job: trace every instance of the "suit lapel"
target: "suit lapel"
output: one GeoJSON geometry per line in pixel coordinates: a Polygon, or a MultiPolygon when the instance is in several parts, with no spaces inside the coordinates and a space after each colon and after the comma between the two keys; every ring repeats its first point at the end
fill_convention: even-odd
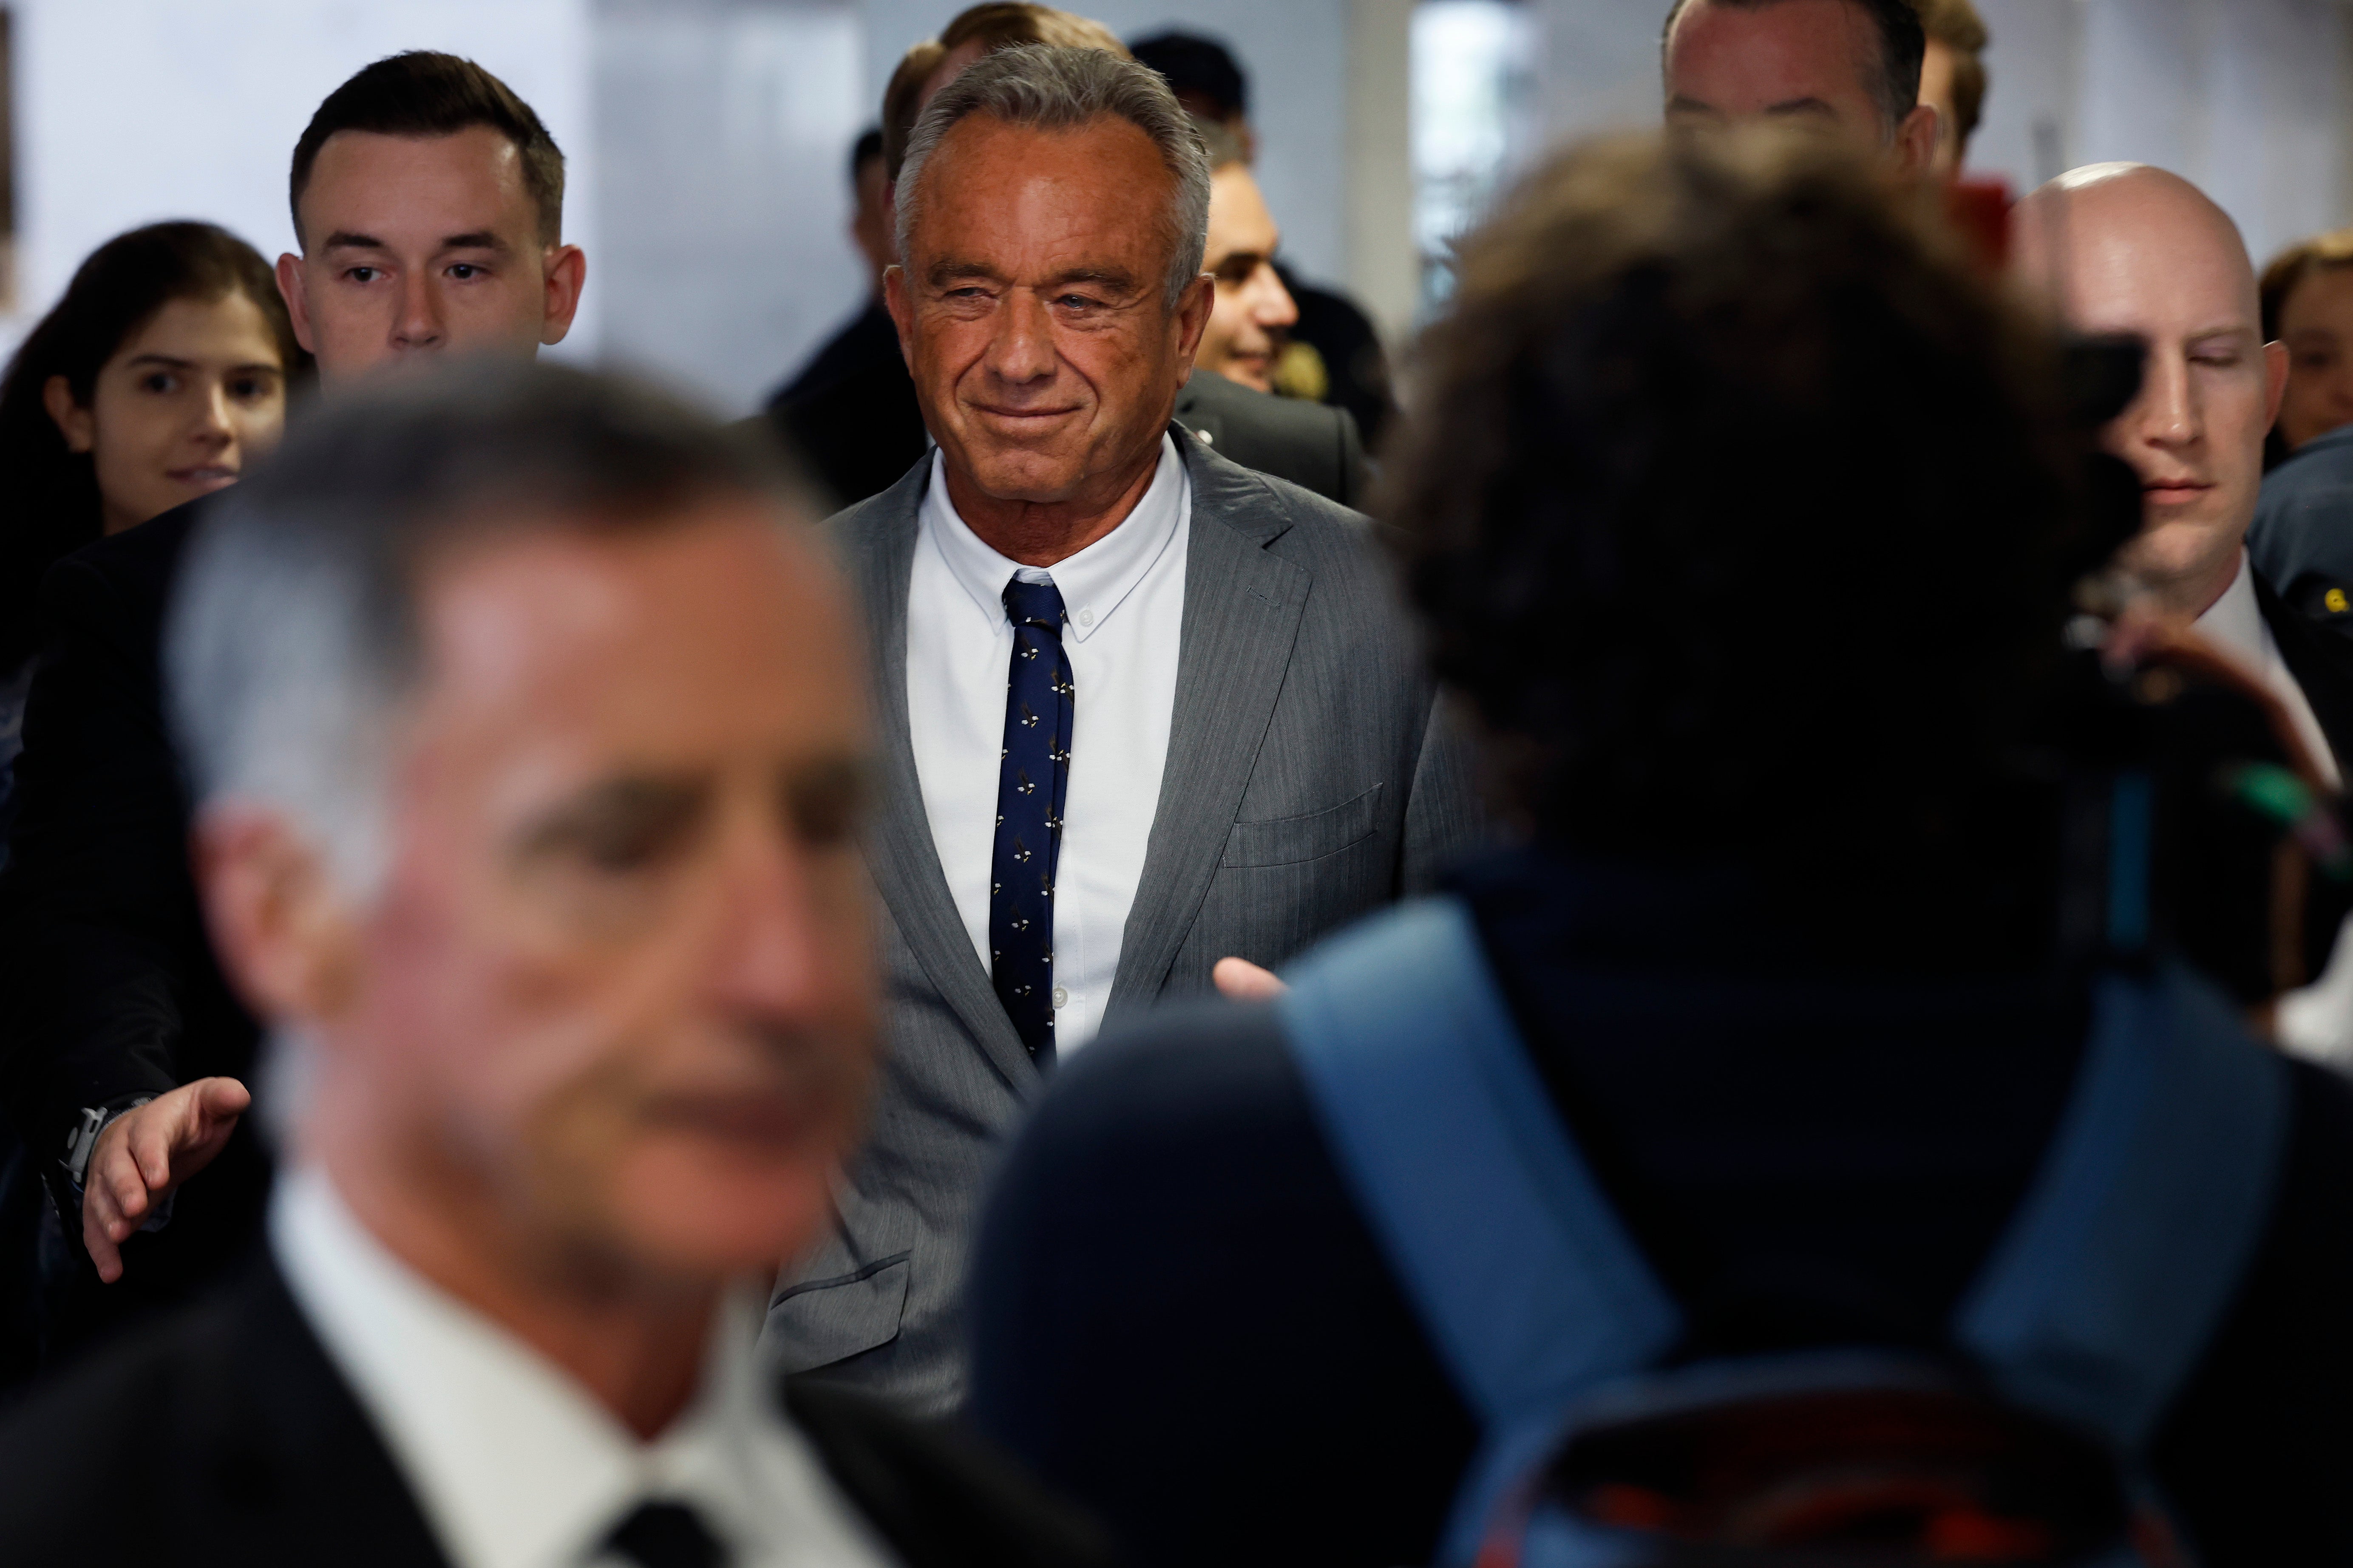
{"type": "Polygon", "coordinates": [[[927,818],[912,747],[907,696],[907,609],[921,502],[928,485],[931,463],[918,465],[893,488],[836,521],[844,560],[865,607],[872,639],[873,698],[880,731],[882,803],[869,834],[868,859],[878,891],[927,979],[965,1026],[997,1069],[1016,1086],[1036,1084],[1039,1073],[995,993],[949,892],[927,818]]]}
{"type": "Polygon", "coordinates": [[[1312,579],[1304,569],[1267,551],[1292,521],[1269,488],[1250,472],[1181,438],[1177,442],[1193,485],[1178,679],[1166,761],[1145,859],[1125,926],[1120,961],[1104,1017],[1107,1025],[1149,1005],[1155,998],[1196,917],[1223,855],[1288,666],[1312,579]]]}

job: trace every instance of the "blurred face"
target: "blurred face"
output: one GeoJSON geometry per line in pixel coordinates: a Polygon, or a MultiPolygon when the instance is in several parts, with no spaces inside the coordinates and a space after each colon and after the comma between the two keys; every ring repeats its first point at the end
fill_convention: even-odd
{"type": "Polygon", "coordinates": [[[956,123],[921,174],[920,201],[902,268],[887,275],[888,295],[930,429],[943,449],[958,505],[970,521],[973,501],[1079,508],[1108,506],[1152,464],[1208,315],[1209,285],[1198,279],[1174,312],[1164,303],[1168,258],[1166,222],[1171,179],[1149,137],[1127,121],[1107,118],[1075,131],[1038,132],[977,114],[956,123]]]}
{"type": "Polygon", "coordinates": [[[412,139],[347,131],[331,137],[319,153],[300,205],[302,255],[280,257],[277,270],[301,342],[315,354],[323,379],[343,380],[391,365],[429,363],[448,353],[489,352],[527,356],[565,336],[575,312],[586,269],[581,251],[541,233],[537,209],[524,184],[520,152],[512,141],[489,127],[473,127],[449,135],[412,139]]]}
{"type": "Polygon", "coordinates": [[[2285,355],[2262,344],[2253,270],[2233,226],[2200,192],[2172,175],[2143,169],[2062,191],[2039,193],[2024,208],[2018,254],[2026,265],[2057,268],[2051,280],[2071,322],[2084,331],[2137,333],[2149,345],[2138,397],[2103,434],[2103,445],[2135,468],[2144,487],[2144,531],[2122,560],[2165,603],[2185,616],[2201,614],[2232,584],[2261,480],[2263,439],[2278,406],[2285,355]]]}
{"type": "Polygon", "coordinates": [[[92,456],[105,531],[114,533],[236,481],[247,463],[274,448],[283,430],[287,382],[277,335],[259,306],[240,291],[213,300],[172,300],[139,327],[99,371],[87,408],[75,404],[66,377],[52,377],[45,388],[45,403],[71,450],[92,456]]]}
{"type": "Polygon", "coordinates": [[[849,229],[850,238],[870,268],[870,282],[879,285],[881,271],[893,261],[886,165],[879,155],[866,159],[858,168],[854,186],[855,205],[849,229]]]}
{"type": "Polygon", "coordinates": [[[1210,318],[1197,357],[1197,365],[1261,391],[1271,391],[1275,363],[1282,350],[1283,332],[1298,320],[1298,310],[1271,264],[1281,237],[1248,166],[1233,163],[1213,176],[1204,268],[1214,279],[1215,293],[1210,318]]]}
{"type": "Polygon", "coordinates": [[[2283,440],[2292,449],[2327,431],[2353,423],[2353,267],[2315,267],[2293,288],[2280,309],[2280,341],[2286,350],[2289,370],[2277,426],[2283,440]]]}
{"type": "Polygon", "coordinates": [[[1899,168],[1908,174],[1926,168],[1935,145],[1935,111],[1918,108],[1901,126],[1890,128],[1872,85],[1880,45],[1874,26],[1862,8],[1848,0],[1784,0],[1746,9],[1694,0],[1676,19],[1665,49],[1666,120],[1672,128],[1704,130],[1746,120],[1767,119],[1847,138],[1859,147],[1891,150],[1899,168]]]}
{"type": "Polygon", "coordinates": [[[393,779],[390,870],[356,922],[345,994],[311,1030],[353,1086],[414,1189],[480,1201],[556,1261],[695,1281],[768,1272],[814,1237],[828,1213],[828,1180],[857,1131],[875,1048],[866,886],[854,847],[868,743],[852,636],[828,571],[754,502],[712,502],[692,521],[654,537],[527,536],[429,569],[421,602],[427,668],[393,779]]]}
{"type": "Polygon", "coordinates": [[[1937,111],[1937,132],[1929,169],[1937,178],[1950,180],[1957,177],[1967,147],[1957,132],[1957,120],[1954,91],[1955,56],[1950,47],[1932,37],[1926,45],[1918,100],[1937,111]]]}

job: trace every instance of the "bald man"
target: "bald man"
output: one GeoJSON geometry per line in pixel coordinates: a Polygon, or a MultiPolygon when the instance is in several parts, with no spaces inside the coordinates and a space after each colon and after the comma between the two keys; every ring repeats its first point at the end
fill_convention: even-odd
{"type": "Polygon", "coordinates": [[[1915,0],[1674,0],[1662,32],[1662,60],[1666,121],[1671,128],[1690,131],[1757,119],[1812,128],[1879,151],[1900,175],[1915,178],[1928,171],[1936,154],[1937,110],[1919,100],[1926,36],[1915,0]]]}
{"type": "Polygon", "coordinates": [[[2353,756],[2353,656],[2288,608],[2249,563],[2243,542],[2257,502],[2264,434],[2276,416],[2287,371],[2284,347],[2263,341],[2254,271],[2233,221],[2191,183],[2140,163],[2103,163],[2069,171],[2027,196],[2016,211],[2015,265],[2078,331],[2136,334],[2148,345],[2142,386],[2135,401],[2104,431],[2103,444],[2135,470],[2144,489],[2143,530],[2119,560],[2149,596],[2243,661],[2279,696],[2324,771],[2335,780],[2353,756]]]}

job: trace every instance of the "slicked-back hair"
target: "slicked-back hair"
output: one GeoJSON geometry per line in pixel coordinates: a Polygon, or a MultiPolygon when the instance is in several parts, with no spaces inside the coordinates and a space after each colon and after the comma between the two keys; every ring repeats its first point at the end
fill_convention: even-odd
{"type": "Polygon", "coordinates": [[[407,138],[439,137],[482,125],[499,132],[517,148],[525,189],[536,209],[542,243],[560,243],[565,174],[564,155],[536,113],[499,78],[471,60],[443,53],[416,49],[382,58],[362,68],[323,100],[294,147],[290,175],[290,205],[298,242],[307,247],[300,205],[321,149],[337,132],[356,132],[407,138]]]}
{"type": "MultiPolygon", "coordinates": [[[[1926,37],[1915,0],[1843,0],[1862,12],[1872,23],[1880,46],[1873,60],[1864,62],[1866,84],[1884,116],[1884,133],[1890,138],[1917,103],[1926,37]]],[[[1761,10],[1781,0],[1673,0],[1662,27],[1661,40],[1662,75],[1673,29],[1681,16],[1694,4],[1704,4],[1740,10],[1761,10]]]]}
{"type": "Polygon", "coordinates": [[[1477,713],[1509,811],[1552,846],[1634,863],[1742,864],[1786,869],[1791,900],[1825,893],[1831,919],[1874,919],[1904,883],[1986,891],[2032,852],[2028,835],[1970,837],[1983,804],[2007,796],[2004,768],[2058,679],[2071,570],[2100,531],[2080,499],[2089,439],[2070,429],[2059,397],[2055,345],[1998,292],[1934,216],[1891,197],[1872,165],[1834,144],[1757,128],[1730,138],[1645,137],[1575,148],[1536,169],[1460,247],[1457,289],[1419,347],[1419,393],[1375,508],[1403,539],[1409,583],[1440,678],[1477,713]]]}
{"type": "Polygon", "coordinates": [[[451,552],[537,532],[646,533],[675,526],[704,502],[736,495],[778,502],[778,517],[812,515],[797,481],[767,453],[675,399],[619,378],[533,363],[478,362],[338,397],[292,430],[271,461],[226,494],[203,520],[176,584],[165,635],[166,675],[176,732],[199,802],[228,795],[268,801],[290,812],[320,838],[340,877],[364,889],[379,869],[381,789],[394,714],[419,674],[418,584],[422,572],[451,552]]]}
{"type": "Polygon", "coordinates": [[[1095,20],[1029,0],[986,0],[957,14],[936,37],[913,45],[895,69],[884,93],[882,125],[887,175],[893,183],[900,178],[913,125],[920,112],[922,89],[949,54],[977,41],[984,55],[1022,45],[1099,48],[1127,58],[1127,47],[1109,29],[1095,20]]]}
{"type": "Polygon", "coordinates": [[[1026,46],[1000,50],[967,68],[936,95],[915,125],[897,193],[897,242],[901,258],[910,258],[909,241],[923,209],[923,172],[950,131],[964,119],[982,113],[1013,125],[1046,132],[1076,131],[1105,119],[1126,121],[1150,138],[1170,176],[1171,188],[1163,226],[1170,257],[1164,286],[1164,307],[1172,310],[1200,269],[1206,244],[1211,170],[1199,134],[1160,74],[1128,58],[1099,49],[1026,46]]]}
{"type": "Polygon", "coordinates": [[[2353,268],[2353,228],[2336,230],[2297,241],[2274,256],[2263,268],[2258,287],[2262,330],[2265,342],[2279,339],[2284,304],[2296,287],[2315,271],[2353,268]]]}

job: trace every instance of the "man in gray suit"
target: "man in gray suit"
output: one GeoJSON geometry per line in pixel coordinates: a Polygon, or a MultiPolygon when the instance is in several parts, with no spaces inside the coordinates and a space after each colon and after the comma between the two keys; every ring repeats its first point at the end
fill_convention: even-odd
{"type": "Polygon", "coordinates": [[[1199,141],[1158,75],[1103,51],[1025,47],[989,56],[939,93],[917,125],[899,189],[900,256],[886,289],[938,450],[934,461],[832,523],[872,631],[886,800],[869,853],[882,904],[890,1058],[869,1142],[839,1184],[837,1233],[814,1259],[779,1282],[766,1336],[789,1370],[824,1369],[928,1412],[954,1408],[965,1380],[959,1300],[971,1218],[1001,1144],[1058,1056],[1166,997],[1207,993],[1221,958],[1275,965],[1324,932],[1417,887],[1471,829],[1473,810],[1460,750],[1433,739],[1432,690],[1364,518],[1173,434],[1172,411],[1209,313],[1212,283],[1200,271],[1209,178],[1199,141]]]}

